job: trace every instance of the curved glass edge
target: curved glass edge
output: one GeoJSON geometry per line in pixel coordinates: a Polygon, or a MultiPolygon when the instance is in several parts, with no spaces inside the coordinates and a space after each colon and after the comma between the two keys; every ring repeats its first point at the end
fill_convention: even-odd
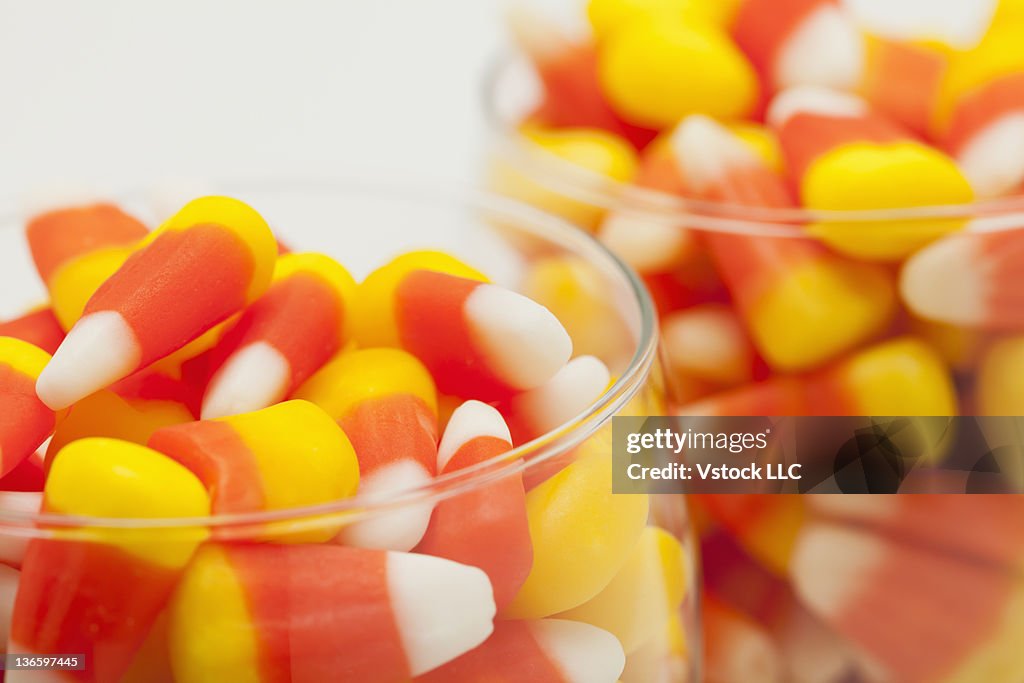
{"type": "Polygon", "coordinates": [[[602,209],[641,213],[662,220],[678,219],[683,216],[699,220],[701,230],[782,237],[807,237],[800,227],[808,223],[851,222],[869,223],[943,219],[962,219],[975,221],[971,231],[993,231],[1017,229],[1024,225],[1024,195],[982,200],[970,203],[884,209],[840,210],[825,210],[761,208],[681,197],[615,180],[577,166],[546,151],[520,134],[517,128],[518,121],[508,119],[499,111],[498,94],[508,71],[523,64],[523,59],[507,47],[496,55],[485,72],[481,96],[483,113],[492,133],[492,144],[504,158],[508,159],[543,185],[568,197],[602,209]]]}
{"type": "MultiPolygon", "coordinates": [[[[49,513],[25,513],[0,509],[0,532],[19,537],[44,536],[53,531],[67,539],[66,532],[106,529],[113,530],[165,529],[191,533],[198,527],[217,529],[219,538],[267,532],[266,526],[287,522],[286,534],[326,524],[333,516],[349,524],[362,517],[413,504],[439,501],[490,483],[518,471],[525,472],[582,443],[597,432],[637,394],[647,381],[657,354],[658,332],[655,308],[643,283],[620,259],[591,236],[563,220],[528,205],[469,186],[408,179],[396,183],[393,178],[368,179],[364,173],[358,176],[270,177],[265,176],[214,183],[218,190],[228,194],[235,192],[285,191],[390,197],[429,203],[443,202],[515,220],[515,228],[573,250],[590,259],[597,259],[611,267],[631,294],[638,311],[639,335],[635,351],[626,369],[600,399],[582,413],[552,431],[488,461],[437,477],[427,485],[387,495],[361,496],[315,505],[259,512],[176,518],[109,518],[49,513]]],[[[21,225],[15,211],[9,209],[0,215],[0,231],[7,225],[21,225]]],[[[142,194],[142,188],[116,194],[116,198],[129,200],[142,194]]]]}

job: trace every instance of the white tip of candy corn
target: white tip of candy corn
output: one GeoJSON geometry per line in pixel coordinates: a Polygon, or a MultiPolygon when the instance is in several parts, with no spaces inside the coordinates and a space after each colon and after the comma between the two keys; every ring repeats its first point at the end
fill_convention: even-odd
{"type": "Polygon", "coordinates": [[[934,243],[914,255],[905,264],[900,275],[900,289],[903,300],[913,312],[924,318],[971,326],[983,323],[986,313],[984,304],[988,299],[984,269],[978,268],[974,248],[981,240],[971,237],[950,237],[934,243]]]}
{"type": "Polygon", "coordinates": [[[439,445],[437,457],[437,470],[441,473],[461,447],[478,437],[494,437],[509,443],[510,447],[512,441],[510,431],[501,414],[497,409],[480,401],[470,400],[459,406],[451,415],[439,445]]]}
{"type": "Polygon", "coordinates": [[[978,197],[991,198],[1009,194],[1018,189],[1024,180],[1024,114],[1015,114],[1002,118],[975,136],[957,155],[957,161],[978,197]]]}
{"type": "Polygon", "coordinates": [[[776,60],[773,76],[778,87],[782,88],[804,85],[812,85],[845,90],[849,90],[856,86],[864,67],[864,42],[856,26],[842,8],[828,3],[821,3],[818,9],[812,12],[786,40],[776,60]]]}
{"type": "MultiPolygon", "coordinates": [[[[37,514],[41,510],[43,494],[39,492],[0,492],[0,511],[15,513],[19,515],[37,514]]],[[[17,568],[21,566],[29,538],[11,534],[0,534],[0,563],[17,568]]]]}
{"type": "Polygon", "coordinates": [[[10,633],[9,633],[20,576],[20,572],[10,567],[0,565],[0,647],[6,646],[10,633]]]}
{"type": "Polygon", "coordinates": [[[831,117],[853,118],[862,116],[868,112],[868,107],[863,100],[853,95],[815,86],[797,86],[783,91],[776,96],[769,106],[766,117],[771,126],[777,129],[783,126],[789,119],[798,114],[814,114],[831,117]]]}
{"type": "Polygon", "coordinates": [[[675,156],[684,172],[687,184],[699,193],[721,181],[734,169],[759,163],[755,153],[727,129],[712,119],[702,115],[692,115],[680,122],[671,135],[670,142],[675,156]]]}
{"type": "Polygon", "coordinates": [[[288,386],[291,371],[289,362],[278,350],[264,342],[256,342],[236,351],[213,377],[205,395],[202,408],[202,419],[207,420],[256,411],[271,406],[284,398],[288,386]]]}
{"type": "Polygon", "coordinates": [[[610,382],[610,372],[601,360],[592,356],[581,356],[570,361],[546,385],[517,396],[514,400],[514,410],[525,417],[534,432],[539,435],[552,430],[578,416],[603,394],[610,382]]]}
{"type": "Polygon", "coordinates": [[[417,676],[443,665],[484,642],[492,632],[496,608],[489,579],[482,570],[437,557],[415,554],[389,553],[387,561],[387,579],[392,608],[412,675],[417,676]]]}
{"type": "Polygon", "coordinates": [[[559,619],[543,619],[531,622],[530,628],[538,644],[560,671],[566,683],[616,683],[624,668],[625,656],[622,646],[614,635],[600,628],[586,623],[559,619]]]}
{"type": "Polygon", "coordinates": [[[36,387],[38,397],[53,410],[61,410],[131,374],[139,365],[140,349],[132,331],[120,314],[112,311],[100,311],[81,318],[70,331],[38,379],[36,387]]]}
{"type": "Polygon", "coordinates": [[[627,212],[614,212],[609,214],[602,223],[598,234],[600,241],[640,273],[662,272],[676,265],[694,249],[694,238],[691,232],[674,221],[659,220],[627,212]]]}
{"type": "Polygon", "coordinates": [[[522,295],[495,285],[484,284],[475,288],[466,301],[465,312],[471,333],[476,343],[480,344],[493,372],[509,386],[522,390],[535,388],[550,379],[570,358],[572,351],[572,341],[559,320],[545,307],[522,295]]]}
{"type": "MultiPolygon", "coordinates": [[[[428,526],[433,508],[431,503],[402,505],[393,511],[382,512],[344,527],[340,533],[339,540],[349,546],[384,550],[409,551],[420,542],[428,526]]],[[[411,460],[401,460],[382,467],[364,476],[359,483],[359,494],[374,498],[384,498],[387,494],[414,489],[429,483],[433,477],[419,463],[411,460]]]]}
{"type": "Polygon", "coordinates": [[[797,544],[790,571],[796,591],[810,608],[818,614],[833,616],[842,612],[863,589],[866,581],[871,581],[874,569],[882,560],[883,547],[866,534],[846,530],[833,526],[816,525],[804,530],[797,544]]]}

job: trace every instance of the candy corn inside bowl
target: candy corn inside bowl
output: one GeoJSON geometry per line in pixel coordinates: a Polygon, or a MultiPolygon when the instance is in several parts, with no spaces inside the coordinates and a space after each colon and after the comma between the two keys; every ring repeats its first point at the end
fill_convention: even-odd
{"type": "MultiPolygon", "coordinates": [[[[593,0],[579,3],[589,26],[576,33],[518,2],[508,24],[515,46],[495,62],[484,87],[484,102],[495,140],[487,161],[492,187],[585,227],[640,274],[657,302],[671,414],[757,416],[1024,416],[1024,128],[1024,27],[1017,3],[1006,2],[969,45],[872,35],[841,3],[824,0],[741,0],[737,2],[593,0]]],[[[708,672],[718,680],[841,680],[843,670],[871,679],[1016,681],[1024,674],[1018,608],[1009,606],[1023,591],[1019,580],[1004,582],[1002,572],[1020,572],[1022,503],[1019,496],[797,497],[706,496],[698,501],[709,519],[704,558],[708,605],[741,611],[774,668],[708,672]],[[939,595],[962,594],[982,620],[972,627],[933,610],[939,595]],[[839,675],[823,678],[820,652],[829,652],[839,675]],[[912,564],[913,578],[892,583],[887,577],[912,564]],[[755,596],[770,595],[787,609],[759,605],[755,596]],[[722,563],[715,539],[736,547],[722,563]]],[[[740,658],[707,626],[708,666],[738,664],[740,658]]],[[[913,455],[936,452],[939,433],[922,433],[913,455]]]]}
{"type": "Polygon", "coordinates": [[[26,657],[21,665],[63,669],[53,680],[122,681],[475,681],[497,677],[587,682],[690,680],[697,663],[693,550],[685,502],[677,496],[611,495],[611,420],[614,415],[658,413],[663,404],[653,307],[640,283],[595,240],[556,218],[494,196],[313,180],[215,186],[200,199],[139,192],[115,202],[85,200],[29,215],[6,215],[0,230],[3,290],[0,332],[0,612],[7,653],[26,657]]]}

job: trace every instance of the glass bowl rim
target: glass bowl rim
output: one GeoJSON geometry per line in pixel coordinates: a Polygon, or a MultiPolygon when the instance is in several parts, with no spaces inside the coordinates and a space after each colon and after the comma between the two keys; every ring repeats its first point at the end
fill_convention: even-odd
{"type": "MultiPolygon", "coordinates": [[[[527,472],[578,445],[603,426],[637,394],[647,380],[657,354],[658,330],[654,304],[641,280],[624,262],[589,234],[565,220],[524,203],[463,183],[423,178],[396,179],[393,173],[377,175],[362,172],[350,175],[338,174],[307,176],[264,175],[215,181],[213,187],[227,195],[236,192],[303,192],[364,197],[376,195],[424,204],[460,208],[512,219],[515,229],[535,234],[588,260],[600,259],[616,273],[638,311],[639,329],[635,350],[627,366],[600,398],[582,413],[554,429],[499,456],[464,469],[434,477],[428,484],[386,495],[357,496],[318,504],[266,511],[171,518],[117,518],[67,514],[0,510],[0,534],[33,537],[48,529],[107,529],[114,530],[224,528],[252,528],[254,536],[262,525],[306,520],[311,527],[322,517],[345,514],[345,524],[365,516],[420,503],[433,502],[482,487],[518,471],[527,472]]],[[[0,234],[22,221],[7,204],[0,209],[0,234]]],[[[138,200],[148,188],[144,187],[109,194],[114,201],[138,200]]],[[[11,495],[25,492],[2,492],[11,495]]]]}
{"type": "Polygon", "coordinates": [[[483,117],[499,154],[529,174],[529,178],[542,186],[601,209],[627,212],[665,221],[692,220],[700,223],[692,226],[705,231],[763,235],[778,237],[808,237],[802,226],[812,223],[877,223],[901,221],[944,220],[972,220],[971,232],[990,232],[1024,228],[1024,194],[952,204],[876,209],[839,210],[813,210],[800,207],[788,208],[749,207],[731,203],[683,197],[659,190],[640,187],[610,178],[562,159],[531,142],[518,132],[517,123],[502,115],[498,102],[504,75],[510,68],[527,60],[508,45],[493,55],[484,72],[480,94],[483,117]]]}

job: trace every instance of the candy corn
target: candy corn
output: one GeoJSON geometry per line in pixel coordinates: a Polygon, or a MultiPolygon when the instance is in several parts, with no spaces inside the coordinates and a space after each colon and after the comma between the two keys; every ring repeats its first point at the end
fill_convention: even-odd
{"type": "Polygon", "coordinates": [[[623,669],[625,661],[621,646],[612,634],[588,624],[558,619],[546,619],[533,621],[498,621],[491,637],[481,646],[416,680],[423,683],[476,683],[483,681],[498,683],[512,683],[516,681],[529,681],[559,683],[615,683],[623,669]]]}
{"type": "Polygon", "coordinates": [[[490,400],[519,391],[536,388],[551,378],[569,359],[572,349],[571,339],[559,322],[546,308],[517,293],[494,285],[433,270],[408,270],[390,282],[394,288],[360,286],[359,294],[364,306],[379,299],[371,296],[376,293],[386,301],[381,303],[393,312],[393,319],[380,323],[391,328],[381,336],[417,356],[432,374],[440,391],[466,398],[490,400]]]}
{"type": "Polygon", "coordinates": [[[114,247],[129,247],[146,237],[148,230],[143,224],[114,205],[101,203],[90,205],[56,210],[34,217],[27,225],[26,236],[36,267],[43,281],[49,284],[59,273],[60,269],[82,256],[99,250],[114,247]]]}
{"type": "MultiPolygon", "coordinates": [[[[209,493],[212,513],[221,514],[287,509],[326,503],[352,496],[359,482],[358,464],[351,443],[335,422],[321,408],[304,401],[289,401],[258,411],[217,420],[196,422],[163,428],[155,432],[149,440],[149,446],[171,457],[197,475],[209,493]]],[[[337,533],[337,526],[321,524],[315,530],[283,537],[285,541],[325,542],[337,533]]]]}
{"type": "Polygon", "coordinates": [[[1019,416],[1024,415],[1024,384],[1019,379],[1024,371],[1024,337],[1019,336],[1008,338],[998,342],[991,347],[984,356],[978,376],[976,409],[980,415],[992,415],[1019,416]]]}
{"type": "Polygon", "coordinates": [[[355,282],[342,266],[328,257],[316,254],[289,254],[279,258],[270,290],[244,312],[232,329],[219,341],[212,353],[220,363],[207,388],[202,411],[204,420],[257,410],[283,400],[338,352],[346,342],[350,332],[347,321],[356,289],[355,282]]]}
{"type": "MultiPolygon", "coordinates": [[[[89,667],[77,675],[88,681],[118,680],[125,671],[173,589],[179,575],[204,535],[201,529],[184,527],[148,530],[143,534],[108,526],[83,529],[76,540],[73,528],[68,538],[36,539],[29,543],[22,566],[20,585],[13,615],[10,644],[11,652],[43,654],[76,653],[85,655],[89,667]]],[[[66,446],[53,462],[46,485],[43,510],[50,513],[115,518],[185,518],[207,516],[210,503],[200,482],[182,466],[143,446],[106,439],[83,439],[66,446]]]]}
{"type": "Polygon", "coordinates": [[[683,550],[678,541],[669,533],[656,527],[647,527],[641,534],[629,557],[618,573],[602,591],[584,604],[560,614],[559,618],[581,621],[597,626],[613,634],[628,654],[634,651],[655,635],[679,607],[684,597],[688,578],[683,550]]]}
{"type": "MultiPolygon", "coordinates": [[[[892,315],[894,294],[888,276],[880,269],[839,259],[807,239],[709,233],[704,237],[723,277],[749,327],[753,341],[771,367],[791,371],[817,366],[875,335],[892,315]],[[819,330],[816,335],[807,335],[807,329],[819,330]]],[[[782,181],[729,132],[705,117],[685,118],[672,135],[672,143],[686,183],[702,198],[727,201],[744,206],[787,207],[791,203],[782,181]]]]}
{"type": "Polygon", "coordinates": [[[662,341],[668,367],[674,378],[682,377],[720,387],[728,387],[752,382],[755,366],[755,352],[737,316],[729,307],[718,304],[707,304],[671,313],[662,319],[662,341]]]}
{"type": "Polygon", "coordinates": [[[52,308],[43,308],[16,318],[0,323],[0,337],[12,337],[29,343],[51,354],[58,348],[64,337],[64,332],[55,317],[52,308]]]}
{"type": "Polygon", "coordinates": [[[356,341],[360,347],[399,346],[401,342],[395,322],[396,299],[394,295],[399,285],[411,272],[425,270],[447,273],[458,277],[485,282],[489,281],[485,275],[473,267],[446,253],[437,251],[413,251],[401,255],[373,271],[358,286],[354,309],[354,322],[356,341]]]}
{"type": "MultiPolygon", "coordinates": [[[[525,495],[521,475],[509,474],[489,486],[483,486],[441,502],[436,506],[423,539],[417,547],[418,552],[445,558],[483,569],[490,579],[498,610],[508,604],[518,591],[529,573],[532,562],[532,548],[527,521],[525,495]]],[[[455,410],[448,423],[438,450],[438,472],[442,474],[481,464],[499,456],[512,448],[511,437],[501,415],[492,407],[476,401],[468,401],[455,410]]]]}
{"type": "Polygon", "coordinates": [[[543,435],[583,414],[609,387],[611,376],[606,366],[598,358],[591,356],[580,356],[570,361],[550,380],[543,386],[516,395],[501,407],[506,414],[515,444],[521,444],[543,435]]]}
{"type": "Polygon", "coordinates": [[[277,247],[266,223],[255,211],[238,201],[225,198],[210,197],[193,201],[149,237],[141,248],[90,298],[82,318],[75,324],[40,378],[37,389],[41,399],[55,409],[63,408],[179,349],[260,296],[269,284],[277,247]]]}
{"type": "Polygon", "coordinates": [[[27,342],[8,337],[0,337],[0,476],[9,472],[34,452],[53,431],[55,426],[55,414],[37,398],[33,385],[49,360],[47,353],[27,342]]]}
{"type": "Polygon", "coordinates": [[[766,416],[817,415],[892,416],[896,415],[949,416],[958,414],[957,395],[948,369],[933,349],[913,338],[905,337],[881,343],[855,354],[843,361],[802,378],[780,377],[710,397],[682,408],[685,415],[762,415],[766,416]]]}
{"type": "Polygon", "coordinates": [[[49,290],[55,315],[63,329],[69,330],[81,315],[87,301],[105,280],[123,265],[135,246],[146,236],[149,230],[140,222],[112,204],[100,203],[50,211],[34,218],[27,224],[26,235],[38,271],[49,290]]]}
{"type": "Polygon", "coordinates": [[[1019,644],[1024,636],[1024,627],[1018,615],[1024,597],[1024,589],[1019,576],[923,549],[908,543],[826,523],[810,525],[803,533],[794,558],[792,577],[798,593],[808,606],[880,665],[887,676],[900,680],[961,680],[1014,681],[1024,675],[1024,663],[1019,656],[1019,644]],[[906,634],[928,634],[926,640],[906,641],[906,634]]]}
{"type": "Polygon", "coordinates": [[[1024,72],[1024,63],[1019,46],[1023,24],[1019,16],[1008,21],[994,20],[982,40],[971,48],[953,55],[948,72],[942,81],[937,102],[933,112],[931,132],[958,161],[980,197],[992,197],[1019,191],[1024,180],[1024,168],[1018,159],[1024,137],[1022,100],[1019,93],[1024,72]]]}
{"type": "Polygon", "coordinates": [[[554,22],[525,4],[512,5],[507,15],[509,27],[514,41],[529,58],[535,69],[544,91],[543,99],[531,118],[542,125],[563,128],[588,128],[605,130],[627,140],[638,147],[645,145],[656,134],[642,126],[634,125],[623,120],[609,103],[599,82],[597,58],[598,54],[593,44],[569,36],[566,31],[554,22]]]}
{"type": "MultiPolygon", "coordinates": [[[[942,153],[913,139],[909,133],[869,109],[867,103],[854,96],[805,85],[782,92],[770,105],[767,118],[778,133],[790,173],[805,208],[819,210],[866,210],[968,203],[974,198],[973,190],[953,161],[942,153]]],[[[836,249],[853,257],[884,261],[898,260],[940,236],[964,227],[962,218],[846,221],[839,219],[819,221],[808,229],[836,249]]]]}
{"type": "Polygon", "coordinates": [[[614,299],[611,282],[600,272],[582,259],[570,256],[542,257],[530,265],[522,284],[522,293],[549,309],[561,321],[572,340],[574,352],[580,355],[594,355],[613,365],[627,363],[634,345],[633,334],[624,318],[622,307],[614,299]]]}
{"type": "Polygon", "coordinates": [[[1024,330],[1024,280],[1019,276],[1024,270],[1024,230],[1014,229],[990,232],[967,232],[946,238],[931,245],[911,257],[902,268],[900,286],[902,297],[909,308],[923,318],[974,328],[997,330],[1024,330]]]}
{"type": "MultiPolygon", "coordinates": [[[[423,365],[412,356],[398,349],[365,349],[344,354],[325,366],[296,393],[296,397],[316,403],[340,424],[355,450],[359,462],[360,478],[359,493],[373,497],[415,488],[430,482],[437,469],[437,396],[432,378],[423,365]]],[[[416,546],[423,536],[430,518],[432,505],[414,504],[347,525],[341,532],[341,539],[348,545],[406,551],[416,546]]]]}
{"type": "Polygon", "coordinates": [[[688,114],[701,113],[729,119],[744,116],[753,110],[758,94],[758,84],[755,72],[744,56],[726,35],[712,25],[686,24],[681,18],[676,20],[641,20],[629,23],[613,33],[604,43],[598,57],[598,75],[603,90],[616,112],[632,124],[659,128],[671,125],[688,114]]]}
{"type": "Polygon", "coordinates": [[[529,576],[514,600],[502,613],[507,618],[541,618],[574,608],[590,600],[609,584],[628,559],[644,528],[649,503],[646,495],[612,495],[610,452],[583,452],[579,459],[528,492],[527,505],[530,533],[534,549],[534,561],[529,576]]]}
{"type": "Polygon", "coordinates": [[[46,452],[51,459],[67,444],[80,439],[90,437],[105,437],[145,445],[152,434],[160,428],[190,422],[194,419],[188,409],[181,403],[168,400],[149,400],[138,398],[125,398],[111,391],[105,390],[91,395],[75,404],[59,422],[46,452]]]}
{"type": "Polygon", "coordinates": [[[738,9],[732,31],[738,44],[750,58],[772,90],[799,85],[816,85],[851,91],[857,83],[862,66],[864,46],[860,35],[852,21],[834,0],[744,0],[738,9]]]}
{"type": "MultiPolygon", "coordinates": [[[[594,128],[547,128],[535,123],[522,126],[523,136],[536,146],[535,152],[538,157],[558,167],[578,167],[589,172],[590,180],[599,186],[613,182],[627,182],[632,178],[637,164],[636,151],[627,141],[608,131],[594,128]]],[[[502,158],[496,158],[491,169],[490,186],[500,192],[564,218],[572,223],[591,230],[596,228],[605,212],[603,208],[547,187],[502,158]]]]}
{"type": "Polygon", "coordinates": [[[191,682],[233,680],[315,682],[333,680],[388,683],[408,680],[443,665],[484,642],[493,630],[494,604],[486,575],[481,570],[431,556],[320,545],[279,546],[271,545],[207,546],[200,550],[178,588],[171,606],[169,648],[175,680],[191,682]]]}

